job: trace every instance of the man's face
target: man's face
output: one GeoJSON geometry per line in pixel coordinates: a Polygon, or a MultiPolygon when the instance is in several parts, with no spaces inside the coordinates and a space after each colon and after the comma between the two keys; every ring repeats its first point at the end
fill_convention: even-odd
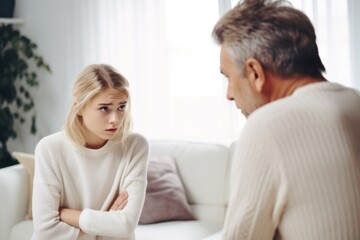
{"type": "Polygon", "coordinates": [[[249,75],[248,71],[244,68],[244,74],[240,74],[240,72],[238,68],[229,56],[226,46],[222,45],[221,47],[220,60],[220,69],[222,74],[226,77],[228,81],[227,94],[227,99],[231,101],[234,100],[237,106],[246,117],[252,113],[255,110],[266,103],[265,98],[257,91],[255,87],[250,81],[248,77],[249,75]]]}

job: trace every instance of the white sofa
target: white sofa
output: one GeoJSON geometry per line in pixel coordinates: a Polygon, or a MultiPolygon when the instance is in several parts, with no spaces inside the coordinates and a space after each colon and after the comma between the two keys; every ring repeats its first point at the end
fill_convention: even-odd
{"type": "MultiPolygon", "coordinates": [[[[208,143],[176,141],[150,141],[150,156],[154,157],[171,156],[175,157],[178,170],[182,181],[191,207],[191,211],[197,219],[193,221],[171,221],[138,226],[136,230],[136,240],[180,240],[221,239],[220,233],[224,220],[228,199],[228,181],[230,166],[234,144],[230,146],[208,143]]],[[[28,176],[21,164],[1,169],[0,170],[0,240],[29,240],[33,230],[32,221],[25,220],[28,203],[28,176]]]]}

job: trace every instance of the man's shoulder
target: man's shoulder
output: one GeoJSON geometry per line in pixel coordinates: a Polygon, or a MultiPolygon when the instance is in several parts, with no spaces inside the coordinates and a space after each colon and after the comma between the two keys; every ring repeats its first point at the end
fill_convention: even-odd
{"type": "Polygon", "coordinates": [[[274,127],[277,130],[284,130],[295,127],[297,125],[303,126],[307,124],[313,124],[315,120],[319,123],[320,122],[330,120],[330,116],[335,116],[343,114],[344,109],[350,109],[351,114],[359,114],[360,96],[359,90],[352,88],[345,87],[336,83],[325,82],[320,84],[315,84],[307,86],[298,90],[292,95],[269,103],[259,108],[250,115],[247,122],[248,127],[253,128],[258,128],[262,126],[266,128],[270,128],[274,127]]]}
{"type": "Polygon", "coordinates": [[[294,100],[290,97],[286,97],[267,104],[259,108],[250,115],[247,120],[247,123],[250,123],[250,125],[265,125],[270,124],[275,121],[279,121],[280,119],[285,117],[288,113],[294,111],[294,100]]]}

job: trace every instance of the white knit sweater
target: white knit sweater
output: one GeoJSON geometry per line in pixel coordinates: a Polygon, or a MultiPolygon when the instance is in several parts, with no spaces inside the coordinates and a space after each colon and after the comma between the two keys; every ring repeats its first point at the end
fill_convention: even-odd
{"type": "Polygon", "coordinates": [[[303,240],[360,240],[360,95],[358,91],[344,87],[338,84],[327,82],[321,82],[304,86],[296,90],[292,96],[268,104],[255,111],[249,118],[238,141],[232,167],[229,207],[224,227],[224,239],[229,240],[262,240],[273,239],[276,232],[278,239],[303,240]]]}
{"type": "Polygon", "coordinates": [[[77,239],[79,229],[60,221],[58,211],[60,207],[70,208],[82,211],[80,217],[80,228],[87,234],[80,238],[84,240],[103,239],[110,239],[105,237],[112,237],[112,239],[134,239],[134,231],[140,216],[144,201],[147,181],[146,177],[148,162],[148,144],[144,137],[137,134],[131,134],[125,141],[124,145],[109,140],[102,148],[95,150],[74,146],[63,131],[44,138],[38,143],[35,152],[35,170],[33,196],[33,215],[34,229],[33,240],[42,240],[57,239],[66,240],[77,239]],[[127,204],[123,210],[117,211],[107,211],[120,191],[127,191],[129,196],[127,204]],[[106,236],[101,238],[95,236],[106,236]]]}

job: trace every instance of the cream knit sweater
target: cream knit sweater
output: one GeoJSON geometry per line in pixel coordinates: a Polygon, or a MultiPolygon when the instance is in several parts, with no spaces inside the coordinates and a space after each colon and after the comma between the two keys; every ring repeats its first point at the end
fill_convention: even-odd
{"type": "Polygon", "coordinates": [[[77,239],[80,230],[59,220],[59,207],[64,207],[82,211],[80,218],[80,228],[87,234],[80,238],[83,240],[107,239],[134,239],[134,231],[140,216],[144,201],[147,182],[146,176],[148,163],[148,143],[143,137],[137,134],[131,134],[125,141],[124,145],[109,140],[101,149],[96,150],[77,147],[71,143],[64,132],[59,132],[42,139],[38,144],[35,151],[35,170],[33,196],[33,215],[34,229],[33,240],[66,240],[77,239]],[[120,191],[127,191],[129,196],[127,204],[123,210],[117,211],[107,211],[115,198],[120,191]]]}
{"type": "Polygon", "coordinates": [[[250,116],[237,144],[235,156],[233,160],[229,204],[228,211],[224,227],[224,239],[229,240],[272,240],[277,232],[277,239],[294,240],[360,240],[360,95],[358,91],[346,88],[338,84],[327,82],[306,85],[296,90],[292,96],[274,102],[261,107],[250,116]]]}

